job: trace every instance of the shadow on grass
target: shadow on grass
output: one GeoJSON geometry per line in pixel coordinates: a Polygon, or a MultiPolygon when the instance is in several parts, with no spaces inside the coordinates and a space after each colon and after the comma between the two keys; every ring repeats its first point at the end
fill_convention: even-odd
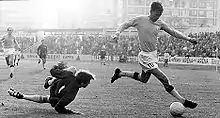
{"type": "Polygon", "coordinates": [[[37,108],[26,108],[22,107],[24,108],[19,108],[20,110],[19,109],[18,113],[11,115],[7,115],[3,117],[8,118],[71,118],[76,116],[80,116],[76,114],[58,114],[53,108],[49,109],[37,108]],[[20,111],[21,110],[23,111],[20,111]]]}

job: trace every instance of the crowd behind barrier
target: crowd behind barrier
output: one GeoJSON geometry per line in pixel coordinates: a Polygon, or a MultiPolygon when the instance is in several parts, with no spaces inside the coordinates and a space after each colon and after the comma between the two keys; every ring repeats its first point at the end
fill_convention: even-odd
{"type": "Polygon", "coordinates": [[[199,33],[190,33],[189,36],[196,39],[198,42],[198,44],[197,45],[193,45],[190,43],[186,41],[178,39],[175,38],[170,36],[170,37],[163,36],[159,37],[159,42],[160,45],[158,49],[162,49],[158,52],[168,51],[171,55],[172,56],[178,56],[197,57],[216,57],[216,55],[218,56],[220,55],[216,52],[219,51],[219,44],[220,42],[218,42],[220,39],[220,32],[201,32],[199,33]]]}
{"type": "MultiPolygon", "coordinates": [[[[193,65],[208,65],[215,66],[220,64],[220,59],[218,58],[213,58],[195,57],[172,57],[168,60],[170,64],[176,64],[193,65]]],[[[97,59],[97,57],[93,55],[87,55],[69,54],[50,54],[47,56],[47,60],[61,60],[78,61],[100,61],[100,55],[97,59]]],[[[37,60],[40,58],[34,53],[24,53],[23,55],[23,59],[28,60],[37,60]]],[[[115,61],[120,62],[120,57],[118,56],[106,56],[106,61],[115,61]]],[[[126,62],[133,63],[137,63],[137,56],[128,56],[126,62]]],[[[164,58],[163,56],[159,56],[159,58],[158,62],[160,63],[164,63],[164,58]]],[[[4,59],[4,54],[0,54],[0,59],[4,59]]]]}
{"type": "MultiPolygon", "coordinates": [[[[116,56],[114,55],[122,56],[120,55],[129,56],[137,56],[139,52],[139,48],[137,38],[139,37],[136,35],[129,35],[129,33],[120,36],[120,40],[118,44],[110,43],[111,35],[103,33],[102,34],[94,33],[80,35],[75,32],[64,32],[60,33],[48,33],[44,35],[45,42],[48,47],[48,54],[77,54],[79,53],[85,55],[93,55],[97,56],[100,50],[102,49],[106,50],[108,56],[116,56]]],[[[158,39],[158,52],[161,57],[165,52],[169,52],[172,57],[214,57],[219,56],[218,52],[220,36],[220,32],[201,32],[199,33],[191,33],[187,35],[194,38],[198,41],[198,45],[193,45],[189,42],[166,35],[161,35],[158,39]]],[[[24,50],[38,42],[39,42],[40,38],[35,33],[25,32],[17,32],[14,34],[17,39],[22,49],[24,50]]],[[[36,53],[36,48],[28,50],[29,51],[25,53],[36,53]]],[[[3,33],[1,33],[0,36],[3,36],[3,33]]]]}

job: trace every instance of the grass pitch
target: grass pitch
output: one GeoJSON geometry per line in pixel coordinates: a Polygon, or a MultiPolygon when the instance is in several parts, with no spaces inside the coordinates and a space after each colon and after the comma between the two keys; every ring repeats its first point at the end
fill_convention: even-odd
{"type": "MultiPolygon", "coordinates": [[[[0,118],[59,118],[86,117],[95,118],[99,117],[101,118],[105,117],[110,118],[173,118],[169,113],[169,105],[177,100],[167,93],[161,83],[152,75],[149,82],[145,84],[128,78],[122,78],[116,81],[112,84],[110,83],[110,79],[116,67],[129,71],[137,71],[141,72],[140,68],[138,64],[112,62],[106,65],[101,65],[100,62],[88,62],[68,61],[69,65],[75,65],[77,68],[88,69],[96,75],[97,80],[91,82],[91,83],[86,89],[81,89],[73,102],[66,107],[69,109],[84,113],[84,115],[63,115],[57,114],[55,110],[48,104],[40,104],[24,100],[16,99],[8,95],[7,90],[11,87],[26,94],[34,94],[45,95],[49,94],[49,90],[45,90],[43,87],[45,77],[49,75],[49,70],[56,61],[48,61],[46,65],[47,69],[43,70],[41,65],[37,64],[37,60],[22,60],[20,64],[16,69],[15,77],[11,79],[8,78],[9,72],[4,61],[5,60],[0,60],[0,103],[0,118]]],[[[198,102],[198,106],[195,110],[187,109],[182,118],[220,118],[220,74],[215,71],[215,67],[205,66],[193,66],[171,65],[167,68],[161,68],[167,75],[174,86],[180,93],[183,96],[191,100],[198,102]]]]}

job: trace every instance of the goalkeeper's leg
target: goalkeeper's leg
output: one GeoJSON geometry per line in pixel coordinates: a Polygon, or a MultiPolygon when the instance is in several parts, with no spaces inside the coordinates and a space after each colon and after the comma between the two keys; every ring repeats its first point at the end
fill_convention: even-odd
{"type": "Polygon", "coordinates": [[[11,88],[8,90],[9,95],[18,99],[25,99],[26,100],[35,102],[40,103],[50,103],[49,98],[49,96],[34,95],[27,95],[17,91],[11,88]]]}

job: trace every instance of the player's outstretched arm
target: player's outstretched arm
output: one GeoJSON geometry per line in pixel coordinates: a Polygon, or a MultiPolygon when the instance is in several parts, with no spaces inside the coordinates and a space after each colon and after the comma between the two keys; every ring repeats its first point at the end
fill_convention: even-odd
{"type": "Polygon", "coordinates": [[[177,38],[185,40],[190,42],[194,44],[194,45],[197,44],[197,41],[194,39],[187,36],[186,36],[182,33],[177,30],[175,30],[175,29],[168,26],[167,24],[163,23],[161,29],[173,36],[177,38]]]}
{"type": "Polygon", "coordinates": [[[117,27],[115,34],[114,32],[114,36],[113,34],[112,37],[115,41],[117,44],[117,41],[121,32],[122,32],[130,27],[135,27],[137,25],[137,21],[139,17],[135,17],[119,25],[118,28],[117,27]]]}
{"type": "Polygon", "coordinates": [[[18,43],[16,38],[14,36],[14,43],[17,50],[21,51],[21,49],[18,43]]]}
{"type": "Polygon", "coordinates": [[[5,36],[0,39],[0,43],[3,43],[5,39],[5,36]]]}

